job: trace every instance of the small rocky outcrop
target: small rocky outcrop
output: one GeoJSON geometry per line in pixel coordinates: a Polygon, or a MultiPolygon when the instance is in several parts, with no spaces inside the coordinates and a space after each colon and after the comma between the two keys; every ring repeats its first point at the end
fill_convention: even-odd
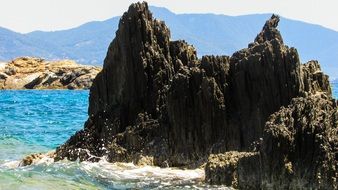
{"type": "Polygon", "coordinates": [[[329,95],[333,94],[332,93],[331,91],[329,79],[327,75],[323,74],[323,72],[322,72],[319,64],[318,61],[309,61],[308,63],[304,64],[301,65],[302,69],[303,79],[304,89],[308,96],[310,94],[315,94],[319,92],[325,92],[329,95]]]}
{"type": "Polygon", "coordinates": [[[19,162],[19,167],[29,166],[30,165],[38,163],[40,161],[50,159],[48,160],[53,160],[53,159],[55,156],[55,152],[53,151],[51,152],[49,152],[44,154],[40,153],[34,154],[29,155],[22,159],[20,163],[19,162]]]}
{"type": "Polygon", "coordinates": [[[62,159],[98,161],[103,155],[111,162],[133,162],[137,164],[147,164],[165,167],[169,166],[182,167],[201,167],[206,163],[206,181],[213,184],[226,184],[240,189],[261,188],[336,188],[337,173],[335,169],[337,164],[337,105],[331,97],[331,91],[328,77],[321,72],[318,62],[312,61],[301,65],[297,49],[286,46],[277,28],[280,17],[273,15],[265,24],[262,30],[248,47],[235,53],[231,56],[205,56],[198,60],[195,48],[184,41],[170,41],[170,32],[164,23],[153,18],[146,3],[137,3],[131,5],[126,13],[122,16],[116,36],[109,47],[102,71],[97,75],[90,90],[89,117],[83,129],[75,134],[64,144],[56,149],[55,162],[62,159]]]}
{"type": "Polygon", "coordinates": [[[79,65],[72,61],[67,60],[61,61],[46,61],[40,58],[22,57],[23,58],[18,58],[8,63],[2,64],[0,67],[0,89],[89,89],[91,86],[94,79],[101,69],[99,67],[79,65]]]}

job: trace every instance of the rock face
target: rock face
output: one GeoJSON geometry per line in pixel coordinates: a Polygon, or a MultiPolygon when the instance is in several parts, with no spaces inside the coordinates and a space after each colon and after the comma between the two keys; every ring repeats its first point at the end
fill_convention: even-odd
{"type": "Polygon", "coordinates": [[[49,62],[39,58],[21,57],[23,58],[18,58],[8,63],[0,64],[0,89],[89,89],[91,86],[94,79],[101,69],[97,67],[80,65],[72,61],[64,60],[66,61],[59,61],[49,62]]]}
{"type": "Polygon", "coordinates": [[[195,49],[184,41],[170,41],[170,32],[164,23],[153,18],[146,3],[131,4],[129,9],[121,18],[116,37],[109,46],[103,69],[96,77],[90,92],[89,118],[83,130],[78,132],[56,150],[56,161],[66,158],[95,161],[104,155],[112,162],[120,161],[161,166],[199,167],[209,159],[206,169],[206,178],[208,182],[218,184],[223,183],[241,188],[265,188],[281,186],[286,188],[331,187],[336,182],[337,148],[337,106],[331,98],[331,91],[328,77],[321,72],[318,62],[312,61],[304,65],[300,63],[297,50],[284,45],[283,40],[277,28],[279,17],[274,15],[265,24],[253,43],[231,56],[205,56],[198,60],[195,49]],[[286,178],[287,172],[293,172],[293,178],[286,178]],[[315,139],[316,134],[321,134],[321,140],[315,139]],[[321,180],[312,180],[319,175],[321,180]],[[305,154],[313,157],[305,158],[305,154]],[[317,101],[310,101],[316,97],[317,101]]]}

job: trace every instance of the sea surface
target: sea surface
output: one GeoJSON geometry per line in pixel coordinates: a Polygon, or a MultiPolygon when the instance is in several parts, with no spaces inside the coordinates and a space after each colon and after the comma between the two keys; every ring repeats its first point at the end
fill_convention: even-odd
{"type": "MultiPolygon", "coordinates": [[[[0,91],[0,190],[11,190],[20,189],[24,190],[67,189],[227,189],[223,186],[207,186],[202,184],[204,176],[204,171],[200,169],[193,170],[165,169],[154,167],[138,167],[130,163],[111,164],[103,160],[97,163],[63,161],[55,163],[50,159],[46,158],[31,166],[21,167],[17,167],[20,161],[23,157],[32,153],[47,152],[51,151],[63,143],[73,134],[82,128],[87,117],[88,99],[89,91],[51,90],[44,91],[26,90],[21,91],[0,91]]],[[[338,84],[333,84],[333,94],[338,99],[338,84]]]]}
{"type": "Polygon", "coordinates": [[[200,169],[192,170],[182,170],[170,168],[166,169],[155,167],[137,167],[131,163],[121,164],[111,164],[103,160],[97,163],[64,161],[53,163],[51,159],[46,158],[33,165],[24,167],[17,167],[20,161],[23,157],[32,153],[47,152],[51,151],[63,143],[74,133],[82,128],[87,117],[88,99],[89,91],[52,90],[40,91],[31,90],[21,91],[0,91],[0,190],[40,190],[96,189],[210,189],[223,189],[226,187],[218,186],[206,186],[201,183],[204,177],[204,171],[200,169]]]}
{"type": "Polygon", "coordinates": [[[338,83],[333,83],[332,86],[333,95],[335,99],[338,99],[338,83]]]}

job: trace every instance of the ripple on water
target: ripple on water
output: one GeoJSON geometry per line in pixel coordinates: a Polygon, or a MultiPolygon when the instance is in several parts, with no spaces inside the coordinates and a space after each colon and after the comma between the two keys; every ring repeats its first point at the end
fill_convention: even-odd
{"type": "Polygon", "coordinates": [[[78,130],[82,128],[87,117],[88,99],[88,91],[81,91],[51,90],[49,91],[0,91],[0,136],[11,136],[15,138],[23,139],[27,143],[37,144],[43,147],[55,148],[63,142],[78,130]]]}

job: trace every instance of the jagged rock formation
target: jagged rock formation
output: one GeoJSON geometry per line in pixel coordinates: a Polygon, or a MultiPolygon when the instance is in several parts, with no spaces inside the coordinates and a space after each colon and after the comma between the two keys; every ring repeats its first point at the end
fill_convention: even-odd
{"type": "Polygon", "coordinates": [[[14,60],[8,63],[0,64],[0,89],[89,89],[91,86],[94,79],[101,69],[97,67],[80,65],[72,61],[64,60],[66,61],[54,61],[50,62],[39,58],[22,57],[14,60]]]}
{"type": "Polygon", "coordinates": [[[137,3],[131,5],[128,11],[121,18],[116,37],[110,45],[102,72],[98,74],[92,86],[90,95],[89,118],[83,130],[78,132],[56,150],[56,161],[64,158],[96,161],[100,156],[106,156],[110,162],[120,161],[163,166],[198,167],[207,161],[209,155],[212,154],[206,167],[207,181],[218,184],[224,183],[241,188],[265,188],[281,186],[290,188],[303,187],[332,187],[337,177],[335,168],[327,165],[337,165],[337,119],[334,115],[337,111],[337,105],[330,100],[331,92],[328,77],[322,73],[317,62],[312,61],[304,65],[300,63],[297,51],[284,45],[283,40],[277,28],[279,17],[274,15],[265,24],[262,31],[248,48],[239,51],[230,56],[205,56],[199,60],[193,47],[183,41],[170,41],[170,32],[163,22],[153,19],[146,3],[137,3]],[[290,178],[285,178],[286,171],[294,171],[294,180],[301,179],[302,183],[286,185],[290,178]],[[317,162],[302,162],[305,155],[299,155],[304,152],[316,157],[308,158],[317,162]],[[323,180],[312,181],[320,170],[323,180]],[[312,137],[319,133],[323,138],[320,142],[312,137]],[[318,101],[306,101],[318,95],[318,101]],[[315,168],[310,170],[304,176],[304,168],[315,168]],[[315,107],[316,115],[310,108],[315,107]],[[231,168],[231,172],[221,172],[231,168]],[[240,151],[234,154],[227,151],[240,151]],[[305,132],[297,129],[309,129],[305,132]],[[324,119],[325,123],[317,122],[324,119]],[[320,132],[310,129],[320,129],[320,132]],[[319,182],[324,185],[318,186],[319,182]]]}

